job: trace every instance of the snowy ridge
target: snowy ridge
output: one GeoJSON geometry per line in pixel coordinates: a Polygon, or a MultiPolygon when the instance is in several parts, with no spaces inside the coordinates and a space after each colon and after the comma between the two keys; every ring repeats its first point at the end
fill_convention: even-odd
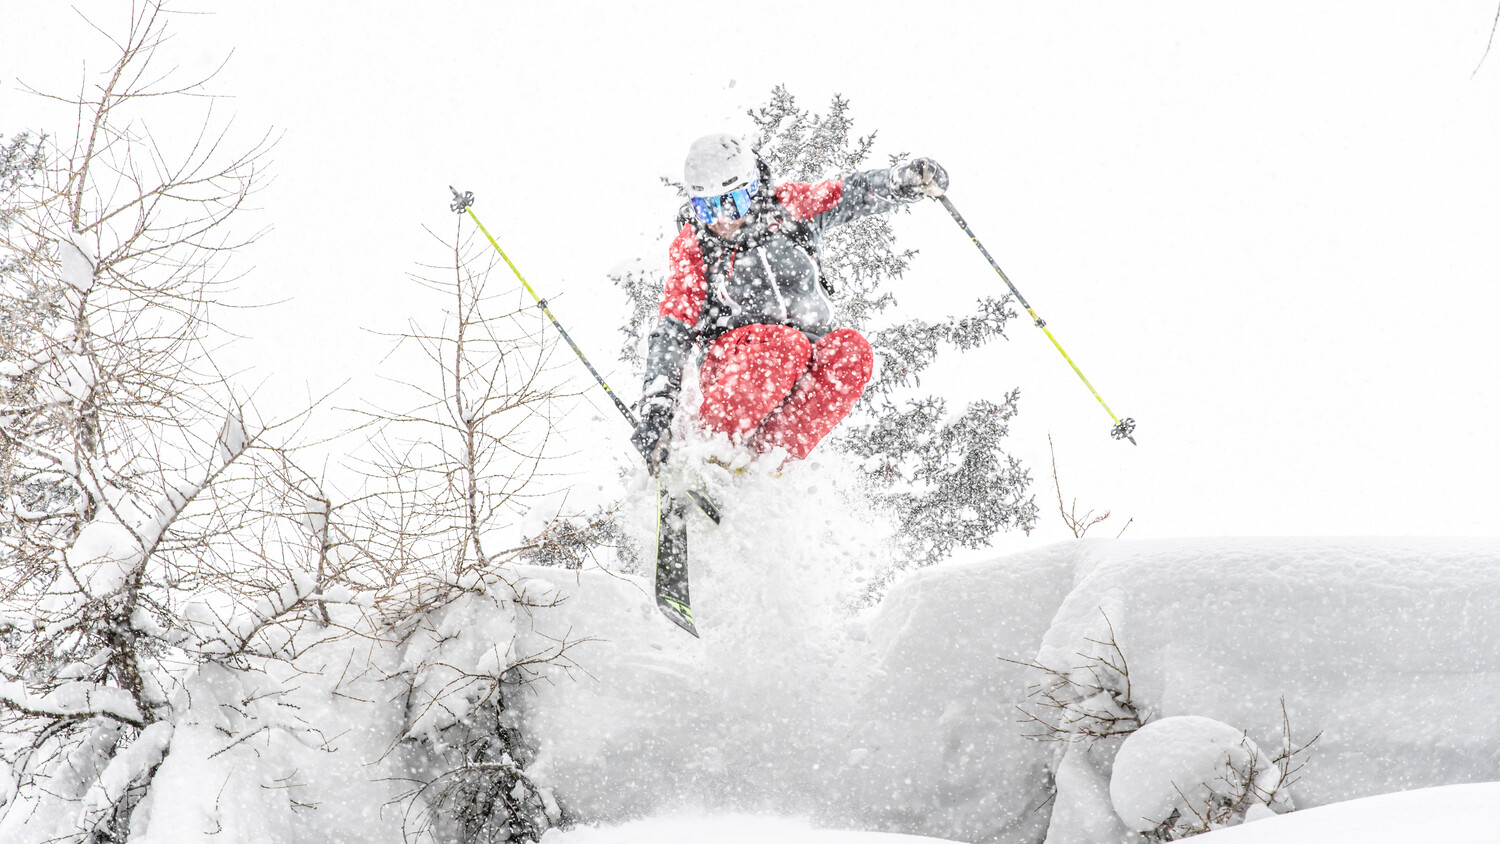
{"type": "MultiPolygon", "coordinates": [[[[534,775],[546,779],[566,808],[597,822],[685,809],[798,813],[824,826],[927,834],[964,841],[1021,840],[1063,842],[1134,839],[1109,802],[1109,775],[1119,740],[1044,743],[1027,738],[1028,687],[1044,678],[1018,661],[1069,669],[1098,641],[1104,616],[1129,667],[1131,704],[1146,721],[1184,714],[1222,721],[1268,750],[1282,745],[1282,700],[1297,745],[1321,734],[1285,799],[1300,808],[1432,785],[1500,780],[1494,737],[1500,734],[1500,716],[1484,705],[1500,692],[1500,540],[1246,539],[1075,542],[982,563],[940,566],[902,578],[877,609],[809,640],[768,614],[760,628],[716,623],[713,600],[749,607],[781,599],[786,571],[758,577],[751,559],[725,570],[732,529],[694,587],[706,603],[703,643],[682,637],[652,611],[646,584],[601,573],[528,572],[553,579],[568,599],[551,615],[534,617],[536,636],[561,626],[601,640],[573,653],[591,676],[536,684],[525,705],[525,728],[540,749],[534,775]]],[[[829,549],[807,544],[803,562],[812,568],[829,549]]]]}

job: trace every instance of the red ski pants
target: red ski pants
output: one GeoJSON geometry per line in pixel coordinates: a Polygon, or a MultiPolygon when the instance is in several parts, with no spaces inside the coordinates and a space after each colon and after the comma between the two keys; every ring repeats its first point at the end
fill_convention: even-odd
{"type": "Polygon", "coordinates": [[[703,400],[699,415],[703,425],[762,451],[778,445],[801,460],[848,414],[868,383],[873,369],[873,352],[868,342],[853,329],[838,329],[812,344],[800,331],[786,326],[754,324],[729,331],[709,345],[701,372],[703,400]]]}

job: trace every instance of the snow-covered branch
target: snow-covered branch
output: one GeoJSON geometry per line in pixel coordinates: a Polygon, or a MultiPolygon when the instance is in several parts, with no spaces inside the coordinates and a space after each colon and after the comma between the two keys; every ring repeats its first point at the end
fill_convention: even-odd
{"type": "Polygon", "coordinates": [[[65,720],[81,720],[104,716],[138,728],[145,726],[144,718],[135,700],[124,689],[85,682],[73,682],[62,684],[40,696],[30,693],[21,682],[0,681],[0,706],[30,717],[65,720]]]}

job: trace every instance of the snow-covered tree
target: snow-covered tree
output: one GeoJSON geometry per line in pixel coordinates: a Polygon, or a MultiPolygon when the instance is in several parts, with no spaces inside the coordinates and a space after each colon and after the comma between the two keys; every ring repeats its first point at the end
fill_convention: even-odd
{"type": "Polygon", "coordinates": [[[81,114],[78,136],[61,145],[20,136],[0,150],[0,252],[5,307],[0,328],[0,452],[5,497],[0,535],[0,840],[22,842],[173,840],[187,827],[239,841],[245,829],[214,828],[238,807],[254,807],[253,827],[293,832],[327,789],[348,788],[365,772],[371,811],[398,803],[433,842],[534,839],[564,816],[551,794],[528,778],[529,751],[510,714],[509,698],[543,663],[565,663],[573,640],[520,654],[513,645],[518,628],[557,600],[551,589],[517,575],[509,563],[557,551],[555,537],[516,539],[515,516],[535,490],[558,401],[534,309],[498,308],[485,286],[489,268],[457,240],[447,243],[446,277],[423,282],[447,296],[446,325],[429,332],[414,324],[401,338],[434,364],[434,377],[414,383],[410,407],[367,412],[345,458],[367,474],[354,491],[304,469],[278,426],[261,423],[212,361],[226,260],[244,243],[229,227],[260,178],[265,140],[238,154],[206,113],[196,141],[151,128],[167,102],[212,103],[201,82],[176,84],[162,71],[170,10],[156,0],[133,6],[112,67],[74,103],[81,114]],[[368,743],[340,741],[354,718],[390,744],[365,757],[368,743]],[[311,762],[337,774],[309,784],[293,775],[311,762]],[[212,770],[217,791],[189,796],[212,770]]]}
{"type": "Polygon", "coordinates": [[[406,384],[406,409],[364,409],[359,439],[370,441],[373,453],[359,459],[366,485],[350,507],[339,507],[338,553],[354,562],[370,561],[352,573],[373,598],[383,641],[396,643],[401,659],[392,679],[406,689],[402,740],[419,759],[409,800],[408,828],[447,841],[535,840],[564,816],[550,793],[526,776],[532,754],[509,713],[510,699],[542,663],[565,662],[576,642],[565,638],[539,653],[517,653],[513,644],[529,613],[547,610],[556,598],[513,571],[517,561],[553,562],[574,547],[585,550],[592,544],[586,532],[570,541],[555,534],[574,521],[563,517],[537,537],[521,537],[516,522],[546,487],[548,448],[561,407],[572,395],[560,385],[549,362],[552,348],[538,310],[517,305],[514,285],[491,284],[497,261],[484,243],[478,253],[461,217],[457,233],[441,241],[447,264],[427,267],[412,279],[442,300],[441,326],[426,327],[416,318],[395,338],[430,377],[406,384]]]}
{"type": "MultiPolygon", "coordinates": [[[[203,665],[244,673],[262,659],[288,657],[319,584],[293,552],[299,536],[271,472],[266,430],[244,408],[210,359],[211,313],[224,284],[225,257],[250,238],[235,238],[228,224],[254,190],[268,145],[264,139],[235,154],[205,114],[201,135],[182,148],[151,135],[148,117],[164,103],[203,95],[203,80],[177,84],[157,59],[166,37],[167,11],[159,1],[133,5],[112,65],[70,102],[79,112],[78,132],[63,143],[16,141],[6,148],[0,255],[4,255],[4,342],[0,354],[0,437],[5,501],[0,609],[8,630],[0,656],[0,753],[13,776],[13,798],[0,808],[0,838],[6,840],[121,841],[185,717],[183,689],[203,665]]],[[[222,701],[245,715],[244,728],[255,731],[289,723],[270,684],[249,683],[222,701]]]]}

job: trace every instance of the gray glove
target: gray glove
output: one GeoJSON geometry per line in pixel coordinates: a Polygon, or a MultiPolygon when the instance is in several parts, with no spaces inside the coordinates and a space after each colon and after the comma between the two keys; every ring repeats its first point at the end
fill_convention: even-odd
{"type": "Polygon", "coordinates": [[[893,192],[897,197],[908,200],[915,200],[924,197],[936,197],[944,194],[949,185],[949,178],[944,168],[933,159],[924,157],[893,167],[890,173],[890,178],[893,192]]]}
{"type": "Polygon", "coordinates": [[[649,472],[654,475],[667,456],[671,437],[671,425],[674,409],[671,405],[661,402],[648,402],[631,437],[631,442],[645,458],[649,472]]]}

